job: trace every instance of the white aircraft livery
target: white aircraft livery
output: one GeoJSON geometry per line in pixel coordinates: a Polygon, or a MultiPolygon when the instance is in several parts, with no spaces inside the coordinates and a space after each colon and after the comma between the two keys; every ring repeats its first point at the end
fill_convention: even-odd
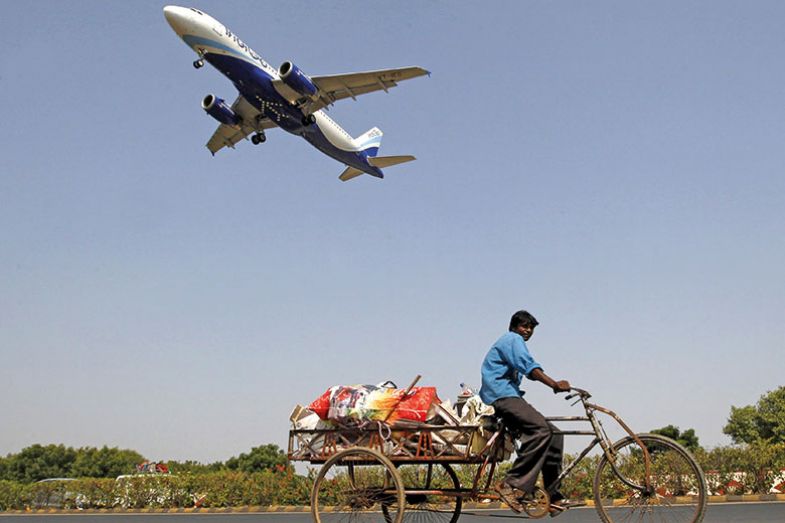
{"type": "Polygon", "coordinates": [[[386,91],[403,80],[431,74],[424,69],[416,66],[392,69],[334,75],[309,77],[290,61],[285,61],[277,71],[221,23],[198,9],[174,6],[165,6],[164,16],[171,27],[185,43],[197,53],[198,59],[192,64],[198,69],[208,62],[232,81],[239,93],[237,99],[230,105],[215,95],[209,94],[202,100],[202,109],[221,123],[206,145],[213,155],[225,146],[234,148],[235,144],[250,135],[252,143],[258,144],[266,141],[265,130],[278,127],[303,138],[325,154],[347,165],[339,179],[345,181],[365,173],[383,179],[382,168],[414,160],[413,156],[377,156],[383,133],[375,127],[354,139],[326,114],[323,110],[338,100],[380,90],[386,91]]]}

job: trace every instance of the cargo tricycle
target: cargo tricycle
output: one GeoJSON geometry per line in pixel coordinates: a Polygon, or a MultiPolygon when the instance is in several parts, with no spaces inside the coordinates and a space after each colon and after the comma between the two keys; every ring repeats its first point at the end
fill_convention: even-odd
{"type": "MultiPolygon", "coordinates": [[[[354,426],[290,431],[288,454],[291,461],[304,461],[320,467],[311,492],[311,510],[315,523],[382,521],[389,523],[424,521],[455,523],[460,515],[465,501],[486,502],[499,500],[492,485],[495,470],[514,448],[514,437],[498,418],[489,417],[474,425],[430,424],[400,420],[393,423],[371,422],[354,426]],[[462,477],[471,477],[471,484],[463,485],[455,468],[460,467],[462,477]]],[[[648,521],[683,523],[699,523],[703,518],[707,501],[707,489],[703,471],[689,452],[673,440],[657,434],[636,434],[612,411],[589,401],[591,393],[574,387],[566,397],[582,405],[586,415],[546,418],[553,423],[584,422],[582,430],[557,430],[559,434],[593,436],[592,440],[575,459],[564,467],[559,479],[567,477],[579,462],[598,446],[601,453],[593,481],[593,504],[603,522],[648,521]],[[598,414],[604,414],[616,422],[628,435],[613,443],[606,434],[598,414]]],[[[540,518],[558,511],[550,502],[547,488],[537,488],[534,496],[523,502],[522,518],[540,518]]]]}

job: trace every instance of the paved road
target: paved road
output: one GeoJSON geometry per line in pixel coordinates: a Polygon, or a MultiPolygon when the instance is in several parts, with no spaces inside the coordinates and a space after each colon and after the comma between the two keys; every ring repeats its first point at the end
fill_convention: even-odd
{"type": "MultiPolygon", "coordinates": [[[[79,523],[313,523],[309,513],[268,513],[246,514],[239,513],[219,514],[85,514],[63,515],[5,515],[0,512],[0,523],[58,523],[58,520],[79,520],[79,523]]],[[[785,522],[785,503],[723,503],[709,506],[703,523],[760,523],[785,522]]],[[[523,518],[509,516],[511,512],[489,511],[469,511],[461,516],[459,523],[503,523],[517,519],[520,523],[523,518]]],[[[571,510],[557,519],[544,518],[542,522],[575,523],[596,523],[600,521],[593,508],[580,508],[571,510]]]]}

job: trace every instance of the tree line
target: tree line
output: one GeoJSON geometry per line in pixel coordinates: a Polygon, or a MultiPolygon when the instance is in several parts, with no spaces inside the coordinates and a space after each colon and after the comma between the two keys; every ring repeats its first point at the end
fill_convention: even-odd
{"type": "MultiPolygon", "coordinates": [[[[35,444],[23,449],[18,453],[0,457],[0,480],[30,483],[49,478],[115,478],[120,475],[136,473],[139,465],[147,461],[140,453],[134,450],[104,446],[100,448],[92,447],[73,448],[58,444],[35,444]]],[[[252,448],[249,452],[231,458],[224,462],[205,464],[190,460],[181,462],[171,460],[163,462],[171,473],[203,473],[225,471],[235,471],[251,473],[266,470],[284,470],[287,465],[286,455],[277,445],[268,444],[252,448]]]]}

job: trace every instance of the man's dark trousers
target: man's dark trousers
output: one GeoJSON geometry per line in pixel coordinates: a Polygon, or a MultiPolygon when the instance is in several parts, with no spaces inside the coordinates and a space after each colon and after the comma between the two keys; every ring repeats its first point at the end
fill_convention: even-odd
{"type": "Polygon", "coordinates": [[[546,420],[544,416],[523,399],[518,397],[501,398],[493,403],[496,415],[501,417],[508,430],[519,435],[520,445],[517,451],[517,458],[509,471],[505,480],[509,485],[530,494],[534,491],[539,472],[543,471],[543,481],[553,502],[564,497],[557,491],[560,485],[555,482],[561,472],[563,445],[563,435],[553,433],[558,429],[546,420]]]}

